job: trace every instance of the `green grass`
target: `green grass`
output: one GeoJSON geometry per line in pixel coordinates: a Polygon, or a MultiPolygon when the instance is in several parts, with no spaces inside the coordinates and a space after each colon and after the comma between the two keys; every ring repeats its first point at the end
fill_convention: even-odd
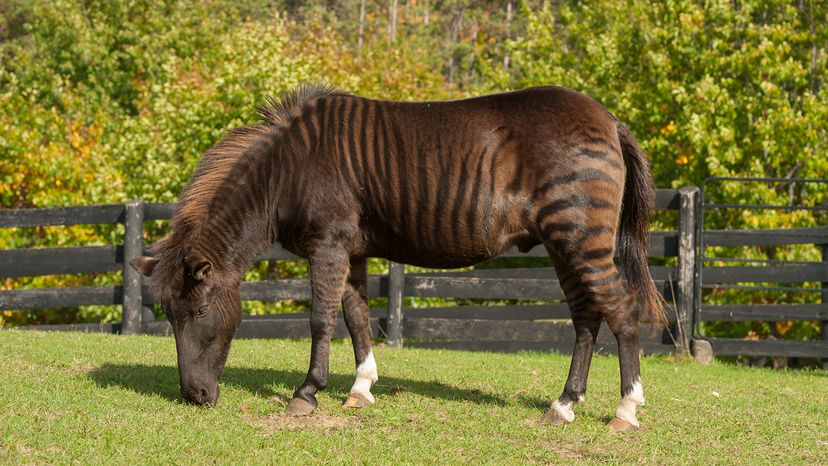
{"type": "Polygon", "coordinates": [[[647,404],[638,411],[642,430],[620,435],[608,435],[605,425],[614,412],[618,396],[617,359],[595,356],[586,402],[576,407],[576,423],[557,428],[538,423],[552,396],[558,396],[567,374],[569,357],[555,354],[526,353],[514,355],[425,350],[376,348],[381,379],[374,389],[378,404],[361,412],[341,407],[353,379],[352,351],[347,343],[335,343],[332,352],[332,374],[329,388],[319,397],[320,409],[310,418],[289,418],[283,414],[287,399],[304,377],[310,342],[241,340],[234,343],[222,382],[222,396],[217,408],[199,408],[179,402],[174,342],[171,338],[0,331],[0,464],[39,463],[179,463],[186,464],[315,463],[599,463],[787,463],[828,464],[828,377],[825,372],[776,371],[721,365],[701,366],[668,358],[643,358],[642,369],[647,404]]]}

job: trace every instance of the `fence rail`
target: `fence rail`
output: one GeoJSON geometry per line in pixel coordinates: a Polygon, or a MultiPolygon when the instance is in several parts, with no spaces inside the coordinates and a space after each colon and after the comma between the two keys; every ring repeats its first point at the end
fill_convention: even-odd
{"type": "MultiPolygon", "coordinates": [[[[806,185],[828,187],[828,179],[762,178],[732,178],[712,177],[701,183],[697,241],[698,245],[696,291],[697,299],[694,318],[697,336],[710,343],[714,352],[719,355],[744,355],[751,356],[782,355],[793,357],[828,358],[828,279],[828,227],[747,230],[709,231],[703,227],[707,214],[718,215],[731,211],[741,212],[766,210],[790,212],[798,211],[818,221],[828,210],[828,205],[813,205],[813,197],[803,198],[797,203],[793,194],[797,186],[805,191],[806,185]],[[789,339],[732,339],[706,335],[701,323],[715,321],[790,321],[794,320],[820,321],[821,341],[793,341],[789,339]],[[787,204],[736,204],[725,198],[730,191],[726,189],[725,183],[737,183],[742,190],[752,183],[771,188],[780,188],[788,194],[787,204]],[[819,296],[822,304],[801,304],[793,302],[785,304],[712,304],[703,302],[713,296],[737,289],[752,302],[764,302],[769,294],[787,293],[788,299],[794,301],[791,296],[819,296]],[[783,260],[776,258],[777,253],[801,245],[814,245],[821,249],[822,261],[783,260]],[[750,257],[749,250],[760,250],[768,257],[761,259],[750,257]]],[[[828,369],[828,359],[823,359],[823,363],[828,369]]]]}
{"type": "MultiPolygon", "coordinates": [[[[403,265],[390,262],[388,275],[369,277],[369,297],[388,297],[387,309],[372,309],[371,324],[374,336],[385,337],[388,345],[436,348],[503,351],[548,350],[572,351],[574,336],[564,295],[551,264],[539,267],[477,269],[465,271],[406,272],[403,265]],[[404,307],[406,297],[497,301],[493,303],[428,308],[404,307]]],[[[175,205],[134,201],[126,204],[0,211],[0,228],[21,228],[60,225],[101,224],[125,224],[124,243],[114,245],[0,250],[0,278],[11,278],[123,271],[123,285],[0,290],[0,310],[26,310],[94,305],[123,305],[122,323],[30,326],[39,329],[94,331],[166,335],[172,332],[167,321],[157,321],[147,307],[155,304],[138,274],[128,265],[129,259],[143,255],[143,224],[147,221],[170,219],[175,205]]],[[[661,294],[671,304],[669,314],[672,324],[668,331],[653,333],[645,327],[641,332],[645,352],[689,351],[700,321],[733,321],[828,320],[828,300],[825,289],[828,278],[828,263],[757,267],[725,266],[705,271],[705,282],[720,286],[759,281],[782,283],[810,281],[823,283],[823,302],[810,304],[701,304],[697,260],[697,223],[701,205],[698,188],[688,187],[677,190],[657,190],[656,210],[678,212],[676,230],[651,232],[648,243],[648,256],[668,265],[653,265],[650,270],[661,294]]],[[[802,229],[705,231],[706,246],[756,246],[801,244],[828,244],[828,227],[802,229]]],[[[282,315],[246,316],[236,336],[242,338],[309,338],[308,313],[282,315]]],[[[774,355],[797,357],[828,357],[827,343],[784,340],[766,340],[745,350],[740,340],[716,340],[716,354],[774,355]]],[[[242,282],[241,299],[267,302],[284,299],[311,300],[310,286],[307,278],[242,282]]],[[[542,246],[523,253],[512,247],[498,258],[549,258],[542,246]]],[[[262,255],[259,260],[300,259],[276,244],[262,255]]],[[[614,352],[617,344],[606,327],[601,331],[597,345],[600,351],[614,352]]],[[[333,337],[347,337],[347,331],[341,318],[333,337]]]]}

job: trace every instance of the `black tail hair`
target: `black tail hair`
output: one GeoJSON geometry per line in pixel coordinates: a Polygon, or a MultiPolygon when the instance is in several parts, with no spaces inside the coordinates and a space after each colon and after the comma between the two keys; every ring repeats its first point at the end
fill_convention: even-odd
{"type": "Polygon", "coordinates": [[[646,155],[631,132],[619,122],[617,123],[618,133],[626,169],[626,176],[620,224],[620,251],[627,282],[633,292],[637,293],[643,306],[640,317],[642,321],[652,322],[656,328],[666,325],[667,321],[663,303],[650,274],[647,259],[647,248],[649,225],[649,214],[654,205],[655,190],[651,172],[646,155]]]}

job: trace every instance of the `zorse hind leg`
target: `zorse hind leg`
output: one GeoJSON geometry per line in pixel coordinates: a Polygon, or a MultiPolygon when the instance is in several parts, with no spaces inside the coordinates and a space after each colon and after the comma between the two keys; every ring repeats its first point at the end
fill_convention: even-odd
{"type": "Polygon", "coordinates": [[[580,312],[572,310],[572,316],[576,334],[576,340],[569,373],[563,392],[552,404],[549,410],[544,415],[541,421],[554,425],[560,425],[574,421],[575,415],[573,409],[574,404],[584,400],[586,391],[588,375],[595,342],[597,338],[601,320],[600,316],[587,311],[580,312]]]}
{"type": "Polygon", "coordinates": [[[288,405],[288,412],[295,415],[307,415],[313,412],[317,406],[316,393],[327,386],[329,371],[329,356],[331,336],[335,327],[337,312],[341,303],[350,267],[348,255],[343,251],[332,249],[321,249],[313,252],[309,257],[312,293],[312,307],[310,321],[312,336],[312,343],[310,367],[304,383],[294,392],[294,397],[288,405]]]}
{"type": "Polygon", "coordinates": [[[544,419],[551,423],[571,422],[574,418],[571,408],[573,403],[580,400],[586,388],[586,378],[602,315],[618,341],[621,373],[621,391],[622,397],[615,414],[615,418],[608,424],[613,433],[639,427],[635,414],[637,406],[644,403],[643,393],[640,381],[638,317],[634,300],[628,293],[612,260],[612,248],[592,248],[586,247],[583,251],[569,256],[571,265],[563,271],[562,283],[572,312],[577,338],[570,373],[563,394],[554,403],[544,419]],[[573,279],[578,285],[569,284],[573,279]],[[572,257],[577,257],[578,261],[572,261],[572,257]]]}
{"type": "Polygon", "coordinates": [[[563,424],[574,421],[573,404],[584,399],[589,368],[602,317],[615,314],[622,308],[627,298],[619,273],[613,261],[615,229],[610,226],[592,223],[602,218],[591,218],[584,212],[573,208],[574,201],[567,201],[571,203],[558,202],[560,210],[551,211],[542,223],[541,230],[548,234],[547,248],[556,268],[561,286],[567,299],[576,333],[576,340],[569,375],[562,394],[552,404],[549,411],[543,417],[544,421],[553,424],[563,424]]]}
{"type": "Polygon", "coordinates": [[[551,410],[562,416],[567,415],[571,418],[563,420],[570,422],[575,417],[571,412],[571,406],[585,390],[589,363],[602,316],[618,341],[621,378],[621,401],[609,426],[613,433],[639,427],[635,414],[637,406],[645,403],[640,379],[639,358],[638,307],[635,299],[628,292],[612,259],[615,248],[597,246],[601,244],[613,244],[610,237],[605,241],[585,241],[579,249],[558,247],[565,252],[566,261],[556,261],[556,265],[572,314],[577,337],[570,375],[563,394],[554,402],[551,410]]]}
{"type": "Polygon", "coordinates": [[[640,427],[636,416],[637,407],[644,404],[643,390],[640,377],[640,364],[639,357],[640,347],[638,317],[638,306],[635,300],[630,297],[626,300],[625,305],[619,312],[606,316],[607,323],[616,338],[618,343],[621,380],[621,400],[616,410],[615,417],[609,424],[610,431],[617,432],[640,427]]]}
{"type": "Polygon", "coordinates": [[[593,301],[589,294],[591,288],[585,285],[588,275],[583,267],[578,267],[560,258],[558,253],[550,249],[550,255],[553,259],[560,282],[568,301],[576,336],[569,374],[562,394],[553,403],[541,420],[546,423],[557,425],[573,422],[575,417],[573,409],[574,404],[584,400],[587,386],[588,375],[595,344],[600,328],[602,318],[600,312],[594,308],[593,301]]]}
{"type": "Polygon", "coordinates": [[[352,339],[356,366],[356,380],[350,391],[349,396],[345,403],[346,407],[362,408],[374,404],[374,398],[370,391],[372,384],[378,381],[377,368],[371,348],[370,310],[367,301],[367,268],[365,259],[351,260],[351,271],[342,300],[344,312],[345,321],[352,339]]]}

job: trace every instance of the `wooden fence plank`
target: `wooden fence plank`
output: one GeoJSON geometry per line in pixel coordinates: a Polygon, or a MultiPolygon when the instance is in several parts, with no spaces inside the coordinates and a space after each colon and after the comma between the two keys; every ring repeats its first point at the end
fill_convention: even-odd
{"type": "MultiPolygon", "coordinates": [[[[258,281],[242,282],[240,288],[240,293],[243,301],[255,301],[270,302],[278,300],[289,299],[301,301],[309,301],[311,298],[311,289],[309,279],[281,279],[277,280],[262,280],[258,281]]],[[[387,288],[387,277],[372,275],[369,278],[368,291],[370,296],[375,296],[382,295],[382,291],[387,288]]],[[[151,299],[145,291],[144,297],[151,299]]],[[[153,303],[157,302],[152,300],[153,303]]]]}
{"type": "MultiPolygon", "coordinates": [[[[677,257],[679,253],[679,241],[678,232],[674,231],[652,231],[648,237],[648,257],[654,257],[658,258],[669,257],[677,257]]],[[[620,248],[616,248],[616,257],[620,257],[620,248]]]]}
{"type": "MultiPolygon", "coordinates": [[[[246,339],[255,338],[279,338],[302,339],[311,337],[310,325],[308,319],[272,319],[264,318],[254,319],[244,318],[236,334],[236,338],[246,339]]],[[[144,333],[164,336],[172,334],[171,327],[167,321],[150,322],[144,325],[144,333]]],[[[343,319],[338,319],[332,338],[351,338],[343,319]]],[[[380,332],[380,318],[371,318],[369,322],[373,336],[378,336],[380,332]]]]}
{"type": "Polygon", "coordinates": [[[560,304],[526,305],[486,306],[466,306],[419,308],[405,308],[406,318],[479,319],[498,320],[543,320],[562,319],[567,320],[571,317],[568,304],[562,303],[560,304]]]}
{"type": "Polygon", "coordinates": [[[100,205],[52,208],[20,209],[14,209],[0,210],[0,228],[25,227],[60,225],[99,224],[124,223],[124,204],[111,204],[109,205],[100,205]]]}
{"type": "Polygon", "coordinates": [[[171,326],[167,320],[155,320],[157,321],[142,322],[142,333],[144,334],[158,336],[174,336],[171,326]]]}
{"type": "MultiPolygon", "coordinates": [[[[557,275],[553,267],[529,267],[525,268],[504,268],[480,269],[453,271],[441,271],[410,273],[405,276],[428,277],[464,277],[487,278],[518,279],[539,279],[544,280],[557,278],[557,275]]],[[[656,280],[663,280],[676,277],[676,272],[674,268],[670,266],[650,266],[651,276],[656,280]]],[[[618,269],[620,273],[622,270],[619,265],[618,269]]]]}
{"type": "MultiPolygon", "coordinates": [[[[405,308],[405,315],[409,318],[430,318],[461,319],[506,320],[570,320],[570,312],[567,303],[551,304],[490,305],[468,305],[444,307],[405,308]]],[[[668,321],[676,322],[675,313],[672,306],[666,306],[668,321]]]]}
{"type": "Polygon", "coordinates": [[[265,280],[253,282],[243,282],[240,289],[242,300],[271,301],[279,299],[311,300],[311,289],[309,280],[305,279],[283,279],[281,280],[265,280]]]}
{"type": "MultiPolygon", "coordinates": [[[[293,339],[302,338],[302,339],[311,338],[310,324],[308,320],[243,320],[238,332],[237,333],[237,338],[289,338],[293,339]]],[[[338,319],[332,338],[350,338],[350,335],[343,319],[338,319]]],[[[376,318],[372,318],[368,321],[371,328],[371,334],[374,336],[380,336],[380,319],[376,318]]]]}
{"type": "MultiPolygon", "coordinates": [[[[566,298],[557,279],[523,278],[486,278],[470,276],[455,276],[416,274],[406,274],[405,279],[405,295],[412,297],[449,297],[467,299],[504,299],[527,300],[562,300],[566,298]]],[[[665,296],[672,297],[670,283],[664,280],[655,280],[657,288],[665,296]]]]}
{"type": "Polygon", "coordinates": [[[0,290],[0,310],[25,310],[49,308],[58,308],[75,307],[85,305],[106,305],[121,304],[123,299],[122,286],[88,286],[86,287],[52,288],[5,290],[0,290]]]}
{"type": "Polygon", "coordinates": [[[574,334],[573,328],[569,323],[555,322],[497,321],[474,319],[465,320],[430,318],[418,318],[414,319],[404,319],[404,332],[409,339],[434,340],[494,341],[544,341],[565,339],[566,335],[574,334]]]}
{"type": "Polygon", "coordinates": [[[60,324],[38,325],[32,325],[17,327],[14,329],[41,331],[66,331],[88,333],[120,333],[121,325],[120,323],[86,323],[82,324],[60,324]]]}
{"type": "Polygon", "coordinates": [[[799,244],[819,244],[828,243],[828,227],[770,229],[760,230],[704,230],[704,243],[705,247],[716,246],[775,246],[799,244]]]}
{"type": "Polygon", "coordinates": [[[410,274],[405,276],[405,296],[414,297],[447,297],[477,299],[525,299],[529,300],[554,299],[565,299],[558,280],[546,279],[534,279],[524,278],[520,279],[500,278],[420,276],[414,274],[410,274]]]}
{"type": "Polygon", "coordinates": [[[762,266],[723,266],[719,267],[707,266],[702,271],[704,283],[736,283],[740,282],[753,283],[784,283],[828,281],[828,266],[818,263],[811,265],[762,266]]]}
{"type": "MultiPolygon", "coordinates": [[[[302,311],[298,312],[294,312],[279,314],[246,315],[244,315],[244,319],[252,321],[261,320],[302,320],[309,321],[310,315],[310,311],[302,311]]],[[[369,310],[371,318],[385,319],[387,313],[387,309],[373,308],[369,310]]],[[[337,320],[343,319],[343,314],[341,311],[337,313],[337,320]]]]}
{"type": "MultiPolygon", "coordinates": [[[[575,334],[572,322],[549,322],[470,319],[464,320],[432,318],[405,318],[404,323],[404,330],[408,338],[420,340],[452,340],[475,341],[515,341],[536,342],[558,340],[566,338],[575,334]]],[[[665,343],[665,335],[661,333],[653,334],[649,325],[641,324],[641,341],[660,344],[665,343]]],[[[598,341],[608,345],[616,345],[616,340],[604,322],[599,333],[598,341]]]]}
{"type": "Polygon", "coordinates": [[[824,304],[740,304],[706,305],[701,307],[700,318],[704,321],[776,321],[799,320],[828,320],[828,303],[824,304]]]}
{"type": "MultiPolygon", "coordinates": [[[[566,338],[555,341],[546,341],[534,342],[507,340],[497,341],[413,341],[406,343],[407,347],[427,349],[442,349],[460,351],[511,353],[526,351],[548,352],[553,351],[563,353],[571,353],[574,346],[574,335],[570,338],[566,338]]],[[[596,352],[600,352],[600,348],[596,348],[596,352]]]]}
{"type": "Polygon", "coordinates": [[[656,189],[656,197],[654,206],[654,210],[680,210],[680,201],[678,189],[656,189]]]}
{"type": "Polygon", "coordinates": [[[406,277],[416,276],[421,278],[426,277],[460,278],[484,278],[507,279],[538,279],[542,280],[555,279],[557,275],[553,267],[534,267],[532,268],[506,268],[484,269],[453,271],[441,271],[412,273],[406,274],[406,277]]]}
{"type": "Polygon", "coordinates": [[[109,272],[122,269],[124,253],[123,246],[117,246],[97,246],[54,248],[36,248],[0,250],[0,278],[30,277],[48,275],[109,272]]]}
{"type": "Polygon", "coordinates": [[[170,220],[174,213],[176,207],[176,203],[144,203],[144,220],[148,221],[153,220],[170,220]]]}
{"type": "Polygon", "coordinates": [[[776,356],[818,358],[828,358],[828,342],[819,340],[809,341],[779,339],[775,340],[750,340],[717,338],[710,341],[716,356],[776,356]]]}
{"type": "MultiPolygon", "coordinates": [[[[574,335],[558,341],[552,341],[530,342],[509,340],[511,341],[414,341],[406,343],[409,348],[440,349],[481,352],[501,352],[512,353],[526,351],[546,352],[553,351],[567,354],[572,352],[574,345],[574,335]]],[[[675,346],[668,344],[648,344],[642,344],[642,353],[647,354],[669,354],[675,352],[675,346]]],[[[617,345],[596,345],[595,353],[612,355],[617,354],[617,345]]]]}
{"type": "MultiPolygon", "coordinates": [[[[300,301],[310,301],[310,284],[308,279],[281,279],[279,280],[265,280],[245,282],[241,282],[240,293],[243,301],[253,301],[272,302],[278,300],[290,299],[300,301]]],[[[372,275],[369,278],[369,296],[382,296],[387,288],[387,277],[372,275]]],[[[146,305],[159,303],[153,296],[145,285],[142,290],[142,301],[146,305]]]]}

